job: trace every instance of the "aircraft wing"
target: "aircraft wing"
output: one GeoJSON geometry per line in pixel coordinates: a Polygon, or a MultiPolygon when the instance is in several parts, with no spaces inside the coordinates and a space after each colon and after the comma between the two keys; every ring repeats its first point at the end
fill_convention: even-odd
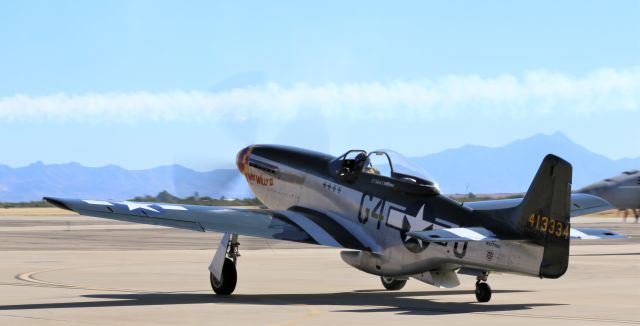
{"type": "MultiPolygon", "coordinates": [[[[456,242],[479,241],[510,240],[525,240],[527,239],[509,238],[499,238],[494,233],[487,229],[480,227],[468,227],[464,228],[454,228],[438,229],[426,231],[417,231],[408,233],[409,236],[428,242],[456,242]]],[[[624,236],[609,230],[602,229],[580,228],[570,228],[570,238],[573,240],[593,240],[602,239],[625,238],[624,236]]]]}
{"type": "MultiPolygon", "coordinates": [[[[571,196],[571,205],[570,216],[573,217],[609,210],[615,208],[605,200],[599,197],[587,194],[577,193],[573,193],[571,196]]],[[[474,210],[488,210],[512,208],[518,206],[521,202],[523,198],[516,198],[512,199],[506,199],[470,202],[465,202],[464,206],[468,207],[474,210]]]]}
{"type": "Polygon", "coordinates": [[[291,210],[244,209],[224,207],[155,203],[123,202],[92,200],[69,199],[46,197],[43,199],[54,206],[84,215],[130,222],[165,226],[203,232],[213,232],[230,233],[271,239],[292,241],[341,248],[379,252],[378,245],[364,233],[358,233],[358,228],[351,227],[346,219],[336,216],[330,216],[310,209],[302,208],[291,210]]]}
{"type": "Polygon", "coordinates": [[[627,238],[624,236],[609,230],[604,229],[582,228],[576,228],[575,230],[573,227],[570,231],[570,236],[572,240],[589,240],[608,239],[612,239],[627,238]]]}

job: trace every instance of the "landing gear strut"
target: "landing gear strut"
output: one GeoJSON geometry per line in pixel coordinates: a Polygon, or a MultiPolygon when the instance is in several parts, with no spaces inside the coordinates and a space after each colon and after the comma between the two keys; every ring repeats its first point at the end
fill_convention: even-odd
{"type": "Polygon", "coordinates": [[[237,258],[240,256],[238,248],[239,248],[238,235],[236,234],[225,234],[222,239],[214,257],[209,267],[210,273],[210,280],[211,286],[214,292],[219,295],[231,295],[235,289],[237,281],[237,269],[236,271],[237,258]]]}
{"type": "Polygon", "coordinates": [[[478,276],[475,286],[475,295],[478,302],[488,302],[491,298],[491,288],[488,283],[486,283],[488,276],[489,272],[484,272],[478,276]]]}
{"type": "Polygon", "coordinates": [[[402,289],[405,285],[407,281],[405,278],[405,280],[397,279],[391,277],[381,276],[381,281],[384,287],[388,290],[398,290],[402,289]]]}

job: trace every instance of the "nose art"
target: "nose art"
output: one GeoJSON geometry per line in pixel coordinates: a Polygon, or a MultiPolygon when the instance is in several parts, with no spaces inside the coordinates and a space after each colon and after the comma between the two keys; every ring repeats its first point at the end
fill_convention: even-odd
{"type": "Polygon", "coordinates": [[[236,159],[236,163],[238,168],[241,173],[245,173],[247,169],[248,165],[249,156],[251,155],[252,147],[253,146],[249,146],[244,148],[237,153],[236,159]]]}

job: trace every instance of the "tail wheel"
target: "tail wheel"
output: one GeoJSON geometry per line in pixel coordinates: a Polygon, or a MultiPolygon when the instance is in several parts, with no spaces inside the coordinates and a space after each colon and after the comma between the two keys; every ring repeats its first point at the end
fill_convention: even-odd
{"type": "Polygon", "coordinates": [[[476,298],[478,302],[486,302],[490,301],[491,297],[491,289],[489,285],[489,284],[482,282],[477,282],[475,292],[476,298]]]}
{"type": "Polygon", "coordinates": [[[226,258],[223,265],[221,280],[217,280],[211,272],[210,275],[210,280],[211,286],[214,292],[218,295],[228,295],[232,294],[235,289],[237,281],[237,274],[236,267],[232,260],[228,258],[226,258]]]}
{"type": "Polygon", "coordinates": [[[391,277],[381,276],[381,281],[384,287],[388,290],[398,290],[402,289],[405,285],[407,281],[408,280],[399,280],[391,277]]]}

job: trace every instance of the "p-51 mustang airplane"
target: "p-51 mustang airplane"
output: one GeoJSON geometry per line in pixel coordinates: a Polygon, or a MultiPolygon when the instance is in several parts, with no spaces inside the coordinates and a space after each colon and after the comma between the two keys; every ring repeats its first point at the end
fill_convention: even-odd
{"type": "Polygon", "coordinates": [[[434,181],[400,154],[386,150],[367,153],[361,150],[352,150],[338,157],[290,147],[267,145],[256,145],[242,149],[237,156],[237,165],[257,197],[268,209],[239,209],[222,207],[68,199],[45,197],[46,201],[58,207],[90,216],[193,230],[220,232],[224,235],[209,267],[211,287],[218,295],[229,295],[234,291],[237,279],[236,268],[239,246],[238,235],[293,241],[342,248],[341,257],[346,263],[365,272],[380,276],[383,286],[390,290],[400,290],[410,277],[441,288],[459,286],[458,273],[477,276],[475,295],[479,302],[488,302],[491,297],[491,289],[486,282],[490,272],[495,271],[547,278],[560,278],[568,268],[570,239],[593,239],[622,237],[610,231],[595,229],[571,229],[570,217],[609,209],[611,205],[598,197],[585,194],[571,194],[572,166],[554,154],[546,156],[524,198],[466,203],[457,202],[443,195],[434,181]]]}

